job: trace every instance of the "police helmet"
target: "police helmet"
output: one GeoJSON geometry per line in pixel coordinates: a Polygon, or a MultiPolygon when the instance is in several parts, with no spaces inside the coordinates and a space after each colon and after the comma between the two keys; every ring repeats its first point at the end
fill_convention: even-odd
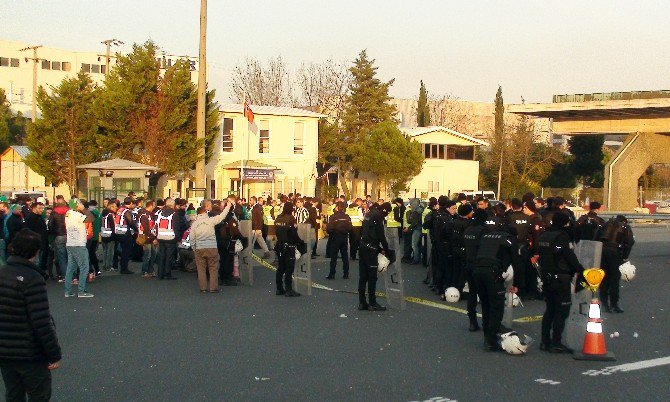
{"type": "Polygon", "coordinates": [[[628,282],[629,282],[635,277],[636,271],[636,267],[628,261],[627,260],[624,264],[620,265],[619,269],[621,273],[622,278],[628,282]]]}
{"type": "Polygon", "coordinates": [[[522,355],[526,353],[529,346],[532,341],[532,339],[525,334],[523,341],[516,332],[512,331],[507,333],[501,334],[499,342],[502,349],[506,352],[511,355],[522,355]]]}
{"type": "Polygon", "coordinates": [[[450,287],[446,289],[445,294],[446,301],[452,303],[458,302],[460,298],[460,293],[458,289],[454,287],[450,287]]]}

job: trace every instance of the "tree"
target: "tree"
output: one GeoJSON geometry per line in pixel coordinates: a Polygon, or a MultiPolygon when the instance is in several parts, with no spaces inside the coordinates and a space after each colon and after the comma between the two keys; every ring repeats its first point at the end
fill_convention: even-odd
{"type": "Polygon", "coordinates": [[[407,185],[412,178],[420,173],[424,158],[421,144],[404,135],[393,122],[387,121],[379,124],[372,128],[366,145],[370,151],[363,154],[362,161],[368,171],[377,175],[377,181],[373,182],[372,193],[377,196],[377,188],[382,184],[388,185],[393,194],[408,190],[407,185]]]}
{"type": "Polygon", "coordinates": [[[430,109],[428,103],[428,94],[423,81],[420,81],[420,88],[418,101],[417,106],[417,127],[425,127],[430,126],[431,122],[430,109]]]}
{"type": "Polygon", "coordinates": [[[4,151],[10,144],[10,135],[9,122],[12,117],[12,113],[9,107],[9,103],[5,95],[4,90],[0,88],[0,153],[4,151]]]}
{"type": "MultiPolygon", "coordinates": [[[[162,172],[168,174],[184,173],[193,168],[199,154],[198,149],[203,146],[202,140],[196,139],[197,90],[190,77],[189,64],[183,59],[169,67],[161,78],[159,64],[156,60],[157,47],[151,40],[141,45],[134,44],[131,54],[118,56],[117,63],[105,80],[105,87],[101,92],[96,108],[100,129],[100,140],[113,156],[132,160],[159,167],[162,172]]],[[[213,142],[218,131],[218,107],[214,101],[214,92],[210,90],[207,94],[207,107],[205,153],[206,161],[211,155],[213,142]]]]}
{"type": "Polygon", "coordinates": [[[500,197],[502,178],[502,167],[504,156],[506,139],[505,138],[504,115],[504,106],[501,87],[500,85],[496,93],[495,102],[494,127],[494,140],[493,149],[497,148],[496,152],[500,159],[498,171],[497,196],[500,197]]]}
{"type": "Polygon", "coordinates": [[[585,187],[602,187],[604,183],[604,167],[603,162],[604,156],[603,151],[604,139],[604,135],[584,135],[582,136],[572,136],[568,142],[569,150],[573,157],[571,168],[579,178],[579,180],[585,187]]]}
{"type": "Polygon", "coordinates": [[[51,96],[41,86],[37,94],[37,102],[42,114],[28,129],[27,143],[31,151],[26,160],[27,165],[46,178],[47,182],[68,184],[71,194],[75,194],[77,178],[76,165],[94,162],[103,155],[104,150],[96,143],[97,122],[93,110],[98,94],[91,79],[86,73],[81,72],[75,77],[64,79],[58,87],[53,87],[51,96]]]}
{"type": "Polygon", "coordinates": [[[469,135],[473,135],[476,133],[470,133],[472,118],[467,109],[464,102],[459,101],[459,99],[449,94],[436,97],[430,97],[428,103],[431,122],[432,124],[445,127],[469,135]]]}
{"type": "Polygon", "coordinates": [[[395,106],[391,104],[388,90],[394,81],[382,82],[376,77],[377,68],[374,64],[375,60],[369,60],[366,51],[362,50],[350,69],[353,79],[349,87],[350,95],[342,115],[340,130],[340,149],[333,155],[340,175],[340,181],[347,197],[352,196],[346,184],[347,174],[356,170],[363,171],[367,170],[365,165],[363,156],[370,152],[383,152],[365,146],[372,128],[382,122],[394,122],[394,116],[396,112],[395,106]]]}
{"type": "Polygon", "coordinates": [[[322,63],[312,63],[308,65],[303,64],[298,71],[297,76],[297,84],[300,91],[300,105],[317,109],[319,112],[328,116],[330,121],[333,122],[338,120],[345,106],[348,94],[348,89],[352,79],[351,73],[345,64],[335,62],[329,59],[322,63]]]}
{"type": "Polygon", "coordinates": [[[236,65],[233,70],[231,89],[231,100],[235,102],[241,103],[245,101],[258,105],[281,106],[296,106],[296,99],[293,93],[291,77],[287,67],[280,55],[276,59],[270,58],[266,65],[262,65],[258,60],[249,58],[245,59],[244,63],[236,65]]]}

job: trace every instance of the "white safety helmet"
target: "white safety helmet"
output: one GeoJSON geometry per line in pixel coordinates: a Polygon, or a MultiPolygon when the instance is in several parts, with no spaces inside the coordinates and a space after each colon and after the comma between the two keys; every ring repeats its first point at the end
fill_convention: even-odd
{"type": "Polygon", "coordinates": [[[460,298],[460,293],[458,289],[454,287],[450,287],[446,289],[445,294],[446,301],[452,303],[458,302],[460,298]]]}
{"type": "Polygon", "coordinates": [[[295,257],[296,261],[300,259],[302,255],[296,247],[295,252],[295,257]]]}
{"type": "Polygon", "coordinates": [[[390,264],[390,260],[383,254],[379,253],[377,258],[378,266],[377,270],[381,273],[381,272],[385,272],[390,264]]]}
{"type": "Polygon", "coordinates": [[[519,296],[515,293],[513,293],[512,296],[512,303],[513,307],[517,307],[521,304],[521,300],[519,296]]]}
{"type": "Polygon", "coordinates": [[[621,274],[622,278],[628,282],[629,282],[635,277],[636,273],[636,267],[628,261],[627,260],[624,264],[620,265],[619,269],[621,274]]]}
{"type": "Polygon", "coordinates": [[[513,267],[510,265],[504,273],[502,274],[502,278],[506,281],[510,281],[512,280],[514,276],[513,267]]]}
{"type": "Polygon", "coordinates": [[[241,252],[244,248],[242,243],[240,240],[236,240],[235,243],[234,249],[235,253],[237,253],[241,252]]]}
{"type": "Polygon", "coordinates": [[[500,335],[500,345],[503,350],[509,354],[514,355],[522,355],[526,353],[529,346],[532,341],[532,339],[525,334],[523,342],[515,331],[511,332],[505,333],[500,335]]]}

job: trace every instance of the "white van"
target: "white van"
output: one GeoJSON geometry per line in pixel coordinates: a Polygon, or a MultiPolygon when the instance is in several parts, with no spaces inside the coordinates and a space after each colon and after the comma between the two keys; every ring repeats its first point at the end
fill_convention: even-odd
{"type": "Polygon", "coordinates": [[[496,200],[496,196],[494,191],[486,190],[483,190],[479,191],[463,191],[462,193],[467,197],[467,201],[472,201],[481,196],[489,200],[496,200]]]}

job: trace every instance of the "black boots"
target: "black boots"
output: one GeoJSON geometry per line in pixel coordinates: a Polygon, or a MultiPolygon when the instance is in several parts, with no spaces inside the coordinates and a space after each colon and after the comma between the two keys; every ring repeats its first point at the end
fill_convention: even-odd
{"type": "Polygon", "coordinates": [[[288,297],[297,297],[301,296],[301,294],[297,292],[290,288],[285,292],[285,296],[288,297]]]}
{"type": "Polygon", "coordinates": [[[470,320],[469,331],[471,332],[475,332],[479,330],[480,328],[478,324],[477,319],[476,317],[470,317],[469,320],[470,320]]]}

